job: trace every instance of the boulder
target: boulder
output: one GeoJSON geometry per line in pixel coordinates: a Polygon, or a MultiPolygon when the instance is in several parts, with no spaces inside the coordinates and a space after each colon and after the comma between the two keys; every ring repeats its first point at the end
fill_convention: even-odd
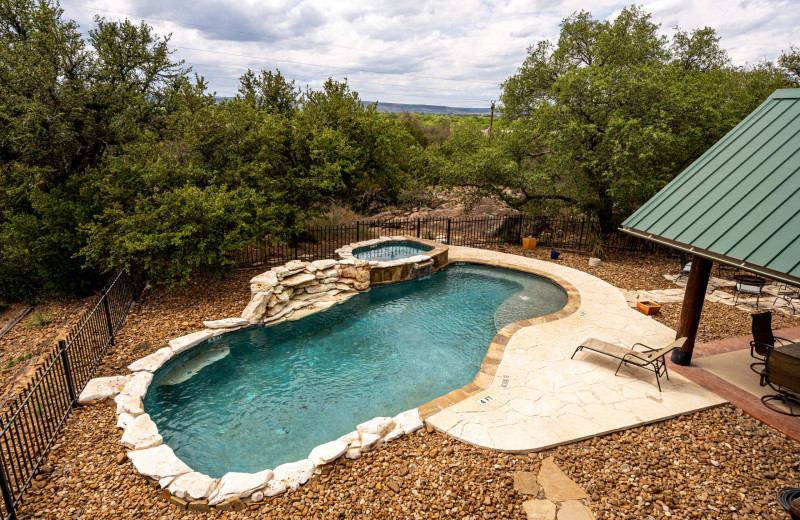
{"type": "Polygon", "coordinates": [[[128,365],[128,369],[134,372],[142,371],[155,372],[159,368],[175,354],[172,349],[168,347],[163,347],[155,352],[128,365]]]}
{"type": "Polygon", "coordinates": [[[326,284],[318,284],[310,286],[306,288],[306,292],[310,294],[314,294],[328,291],[336,288],[335,284],[331,283],[326,284]]]}
{"type": "MultiPolygon", "coordinates": [[[[284,483],[285,486],[291,489],[297,489],[299,485],[305,484],[313,474],[315,467],[314,463],[308,459],[304,459],[299,461],[281,465],[275,468],[272,482],[278,481],[284,483]]],[[[265,491],[265,496],[273,496],[266,493],[265,491]]]]}
{"type": "Polygon", "coordinates": [[[338,440],[343,442],[347,442],[349,444],[358,439],[359,439],[359,435],[358,431],[353,431],[349,433],[344,435],[337,439],[338,440]]]}
{"type": "Polygon", "coordinates": [[[263,497],[271,497],[283,493],[287,490],[287,484],[281,480],[271,479],[267,484],[263,491],[263,497]]]}
{"type": "Polygon", "coordinates": [[[357,431],[361,434],[362,440],[364,434],[367,433],[373,434],[379,437],[383,437],[387,433],[393,429],[395,424],[393,419],[389,417],[377,417],[369,421],[362,423],[357,426],[357,431]]]}
{"type": "Polygon", "coordinates": [[[361,433],[361,452],[368,452],[379,447],[382,442],[380,436],[370,433],[361,433]]]}
{"type": "Polygon", "coordinates": [[[293,287],[302,285],[312,281],[316,280],[315,275],[308,273],[299,273],[286,278],[282,282],[283,287],[293,287]]]}
{"type": "Polygon", "coordinates": [[[310,264],[301,260],[291,260],[285,264],[286,269],[290,271],[299,270],[303,270],[310,264]]]}
{"type": "Polygon", "coordinates": [[[182,461],[181,461],[167,445],[162,444],[156,447],[140,450],[128,452],[128,456],[139,473],[154,480],[160,480],[170,477],[176,477],[193,471],[182,461]]]}
{"type": "Polygon", "coordinates": [[[122,436],[121,443],[124,447],[135,450],[139,450],[156,447],[163,443],[163,438],[158,432],[157,427],[148,414],[142,414],[135,418],[126,429],[122,436]]]}
{"type": "Polygon", "coordinates": [[[321,260],[318,260],[311,263],[319,270],[326,270],[330,269],[334,267],[338,264],[338,261],[333,259],[325,259],[321,260]]]}
{"type": "Polygon", "coordinates": [[[203,321],[204,326],[209,329],[226,329],[242,327],[250,325],[250,323],[247,319],[231,317],[223,319],[210,321],[203,321]]]}
{"type": "Polygon", "coordinates": [[[361,456],[361,452],[360,448],[351,448],[346,451],[345,457],[352,460],[359,459],[361,456]]]}
{"type": "Polygon", "coordinates": [[[251,324],[258,324],[264,317],[268,303],[272,294],[272,289],[265,291],[256,293],[242,312],[242,319],[246,320],[251,324]]]}
{"type": "Polygon", "coordinates": [[[337,441],[332,441],[316,447],[312,450],[308,458],[316,466],[327,464],[337,459],[345,453],[348,448],[348,443],[337,441]]]}
{"type": "Polygon", "coordinates": [[[399,424],[396,424],[394,428],[383,437],[383,442],[388,442],[396,439],[406,434],[404,430],[399,424]]]}
{"type": "Polygon", "coordinates": [[[117,420],[116,427],[124,430],[133,422],[134,418],[132,415],[124,412],[118,415],[117,420]]]}
{"type": "Polygon", "coordinates": [[[369,288],[369,283],[367,282],[364,283],[360,282],[355,282],[353,286],[356,290],[361,291],[363,291],[369,288]]]}
{"type": "Polygon", "coordinates": [[[402,427],[405,434],[409,434],[415,432],[423,427],[423,422],[420,416],[417,408],[414,408],[401,413],[394,417],[395,423],[402,427]]]}
{"type": "Polygon", "coordinates": [[[84,389],[81,393],[78,399],[78,404],[86,404],[115,396],[120,393],[127,382],[129,376],[112,376],[110,377],[103,377],[91,379],[86,385],[84,389]]]}
{"type": "Polygon", "coordinates": [[[257,473],[247,473],[231,472],[227,473],[221,478],[217,487],[209,496],[209,505],[215,505],[230,499],[236,498],[249,497],[255,492],[264,488],[273,475],[272,471],[268,469],[257,473]]]}
{"type": "Polygon", "coordinates": [[[203,330],[179,337],[169,341],[169,346],[175,355],[179,354],[186,350],[193,347],[202,342],[212,338],[210,331],[203,330]]]}
{"type": "Polygon", "coordinates": [[[120,394],[124,394],[142,398],[144,397],[153,378],[152,372],[142,371],[133,374],[123,388],[120,394]]]}
{"type": "Polygon", "coordinates": [[[114,400],[117,405],[116,410],[116,414],[118,415],[126,413],[133,417],[136,417],[144,413],[142,399],[139,397],[123,394],[115,396],[114,400]]]}
{"type": "Polygon", "coordinates": [[[215,479],[201,473],[193,471],[193,472],[178,476],[168,487],[170,493],[180,498],[191,500],[201,500],[207,498],[213,491],[219,483],[219,479],[215,479]]]}
{"type": "Polygon", "coordinates": [[[259,290],[255,292],[265,291],[267,289],[276,286],[278,283],[278,276],[274,271],[270,270],[253,277],[250,281],[251,286],[257,286],[259,290]]]}

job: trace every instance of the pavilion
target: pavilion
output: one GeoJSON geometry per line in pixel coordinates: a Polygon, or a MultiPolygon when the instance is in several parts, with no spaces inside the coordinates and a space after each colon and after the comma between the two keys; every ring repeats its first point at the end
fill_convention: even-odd
{"type": "Polygon", "coordinates": [[[713,261],[795,286],[800,286],[800,89],[781,89],[774,92],[769,98],[626,220],[622,224],[621,231],[688,253],[693,256],[676,337],[689,337],[682,350],[672,352],[672,362],[689,366],[713,261]]]}

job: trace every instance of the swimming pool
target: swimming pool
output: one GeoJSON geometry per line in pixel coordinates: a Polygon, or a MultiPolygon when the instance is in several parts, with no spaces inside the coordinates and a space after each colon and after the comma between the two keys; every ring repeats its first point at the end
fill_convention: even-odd
{"type": "Polygon", "coordinates": [[[398,260],[407,258],[422,254],[431,251],[433,247],[407,240],[403,241],[391,241],[363,247],[356,248],[352,253],[355,258],[362,260],[384,262],[398,260]]]}
{"type": "Polygon", "coordinates": [[[307,457],[311,448],[354,430],[356,424],[377,416],[391,416],[457,389],[473,379],[497,330],[507,323],[555,312],[566,306],[567,294],[561,287],[543,278],[512,270],[468,264],[451,265],[423,279],[371,289],[325,311],[304,318],[267,327],[257,326],[229,333],[176,356],[157,371],[145,397],[145,407],[167,444],[193,469],[217,478],[229,471],[254,472],[307,457]]]}

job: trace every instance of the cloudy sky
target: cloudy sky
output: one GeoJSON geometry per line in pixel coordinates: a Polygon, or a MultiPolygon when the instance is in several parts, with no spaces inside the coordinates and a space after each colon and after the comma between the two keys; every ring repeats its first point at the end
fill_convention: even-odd
{"type": "MultiPolygon", "coordinates": [[[[399,0],[266,0],[70,0],[61,3],[65,16],[76,20],[84,31],[91,27],[95,13],[110,19],[146,20],[161,35],[172,33],[172,45],[179,57],[209,81],[210,88],[222,96],[234,95],[238,76],[248,69],[277,68],[300,85],[318,88],[327,77],[346,78],[364,100],[484,108],[499,97],[499,83],[514,72],[526,55],[526,47],[542,39],[557,39],[561,19],[584,8],[598,18],[613,18],[625,4],[609,0],[578,1],[526,0],[430,0],[422,1],[399,0]]],[[[657,0],[641,4],[668,35],[677,24],[684,29],[710,26],[716,29],[735,64],[777,59],[781,51],[800,44],[800,0],[657,0]]]]}

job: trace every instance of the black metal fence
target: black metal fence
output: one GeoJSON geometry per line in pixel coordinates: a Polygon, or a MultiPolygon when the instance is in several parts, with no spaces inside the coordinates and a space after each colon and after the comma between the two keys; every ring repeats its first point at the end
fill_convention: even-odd
{"type": "Polygon", "coordinates": [[[16,520],[15,511],[41,465],[81,392],[94,373],[108,347],[113,344],[115,335],[141,288],[125,272],[120,272],[111,281],[81,320],[68,334],[66,340],[59,340],[57,345],[46,357],[32,380],[23,391],[8,403],[0,421],[0,491],[2,495],[0,502],[0,519],[16,520]]]}
{"type": "Polygon", "coordinates": [[[496,217],[477,217],[400,219],[376,221],[366,220],[344,225],[315,227],[291,237],[271,237],[262,245],[254,245],[231,256],[238,267],[249,267],[278,265],[293,259],[314,260],[334,257],[336,249],[351,243],[391,235],[407,235],[459,246],[481,247],[520,244],[525,236],[536,237],[539,246],[578,251],[590,251],[599,245],[605,252],[622,251],[654,252],[657,248],[655,244],[621,233],[601,234],[598,221],[589,219],[564,219],[513,215],[496,217]]]}

